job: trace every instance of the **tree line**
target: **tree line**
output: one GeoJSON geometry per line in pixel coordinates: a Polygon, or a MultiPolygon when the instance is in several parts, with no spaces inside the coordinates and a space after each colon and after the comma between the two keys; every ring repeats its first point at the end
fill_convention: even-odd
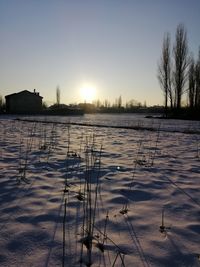
{"type": "Polygon", "coordinates": [[[168,116],[170,112],[176,114],[180,114],[182,110],[183,105],[182,104],[183,97],[185,94],[187,102],[185,106],[187,107],[191,114],[199,114],[200,106],[200,47],[197,59],[195,59],[193,55],[189,50],[188,44],[187,33],[185,26],[183,24],[179,24],[176,29],[175,40],[173,46],[171,44],[171,40],[169,32],[164,35],[160,60],[158,64],[158,72],[157,76],[162,90],[164,94],[165,115],[168,116]]]}

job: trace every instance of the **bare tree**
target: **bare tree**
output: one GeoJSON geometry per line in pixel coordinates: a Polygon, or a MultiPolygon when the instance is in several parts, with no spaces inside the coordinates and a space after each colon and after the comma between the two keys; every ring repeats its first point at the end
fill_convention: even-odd
{"type": "Polygon", "coordinates": [[[120,108],[122,107],[122,99],[121,95],[120,95],[117,101],[117,107],[120,108]]]}
{"type": "Polygon", "coordinates": [[[189,84],[188,93],[189,107],[192,108],[195,106],[195,97],[196,83],[195,76],[196,72],[195,71],[195,64],[194,59],[195,58],[191,57],[190,62],[188,73],[188,80],[189,84]]]}
{"type": "Polygon", "coordinates": [[[196,85],[195,90],[195,106],[196,108],[200,108],[200,46],[199,49],[199,53],[197,61],[195,67],[195,80],[196,84],[194,85],[196,85]]]}
{"type": "Polygon", "coordinates": [[[105,98],[104,104],[105,108],[111,107],[110,106],[110,102],[106,99],[105,98]]]}
{"type": "Polygon", "coordinates": [[[60,103],[60,90],[59,86],[57,86],[56,91],[56,103],[59,107],[60,103]]]}
{"type": "Polygon", "coordinates": [[[139,102],[133,99],[132,99],[127,102],[126,103],[126,108],[130,109],[135,108],[139,106],[139,102]]]}
{"type": "Polygon", "coordinates": [[[173,48],[174,66],[173,80],[175,93],[175,107],[180,110],[182,96],[184,92],[186,80],[187,78],[187,68],[189,63],[188,58],[188,48],[187,33],[185,28],[183,24],[180,24],[177,26],[175,43],[173,48]]]}
{"type": "Polygon", "coordinates": [[[98,108],[102,107],[100,106],[102,105],[100,100],[98,98],[95,102],[95,106],[98,108]]]}
{"type": "Polygon", "coordinates": [[[158,78],[162,91],[163,89],[164,97],[164,102],[166,115],[167,115],[168,99],[169,97],[170,101],[171,107],[173,107],[173,96],[171,86],[171,68],[170,49],[170,36],[168,32],[167,34],[165,34],[163,41],[162,52],[159,64],[158,65],[158,78]]]}

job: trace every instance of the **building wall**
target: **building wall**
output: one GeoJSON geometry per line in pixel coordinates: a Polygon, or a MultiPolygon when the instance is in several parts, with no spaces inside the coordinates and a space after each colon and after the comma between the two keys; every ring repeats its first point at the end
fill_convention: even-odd
{"type": "Polygon", "coordinates": [[[18,94],[9,96],[6,100],[6,109],[8,113],[27,114],[32,114],[39,113],[42,109],[42,98],[32,93],[24,93],[20,94],[20,93],[18,94]]]}

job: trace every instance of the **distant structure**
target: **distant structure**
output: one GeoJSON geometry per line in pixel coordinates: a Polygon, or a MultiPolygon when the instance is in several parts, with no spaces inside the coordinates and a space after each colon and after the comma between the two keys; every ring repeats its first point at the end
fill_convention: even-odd
{"type": "Polygon", "coordinates": [[[34,89],[34,92],[31,92],[27,90],[23,90],[23,91],[5,96],[6,102],[6,113],[13,114],[37,114],[41,112],[42,110],[42,101],[43,97],[40,96],[38,92],[34,89]]]}

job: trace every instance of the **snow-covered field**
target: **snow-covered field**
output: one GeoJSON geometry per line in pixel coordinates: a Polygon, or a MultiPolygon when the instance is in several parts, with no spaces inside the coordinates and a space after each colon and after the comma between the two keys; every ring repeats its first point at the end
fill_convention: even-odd
{"type": "MultiPolygon", "coordinates": [[[[97,116],[96,115],[80,118],[69,118],[72,122],[92,122],[118,125],[123,123],[127,125],[136,124],[145,125],[144,130],[136,130],[105,128],[85,127],[77,125],[70,126],[65,124],[18,121],[8,117],[0,117],[0,266],[38,267],[47,266],[64,266],[73,267],[82,266],[109,267],[130,266],[143,267],[154,266],[158,267],[167,266],[200,266],[200,145],[199,122],[158,121],[137,119],[132,120],[130,116],[110,116],[105,115],[97,116]],[[155,127],[155,131],[146,130],[147,124],[155,127]]],[[[65,122],[69,119],[56,117],[50,120],[65,122]]]]}

